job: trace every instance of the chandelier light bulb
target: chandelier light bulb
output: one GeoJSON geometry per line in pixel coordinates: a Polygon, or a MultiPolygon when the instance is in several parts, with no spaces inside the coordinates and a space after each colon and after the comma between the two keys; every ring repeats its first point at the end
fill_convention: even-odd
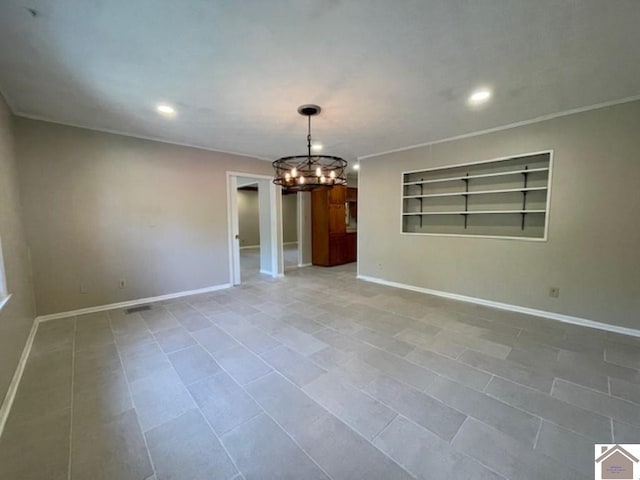
{"type": "Polygon", "coordinates": [[[330,173],[330,175],[329,175],[331,179],[335,179],[336,177],[335,171],[332,170],[330,173]]]}
{"type": "Polygon", "coordinates": [[[291,171],[291,176],[295,178],[297,175],[297,169],[294,167],[291,171]]]}
{"type": "Polygon", "coordinates": [[[324,175],[320,177],[320,183],[326,183],[326,178],[324,175]]]}
{"type": "Polygon", "coordinates": [[[286,181],[290,181],[291,177],[291,175],[288,171],[286,174],[285,172],[285,179],[286,181]]]}
{"type": "Polygon", "coordinates": [[[320,177],[321,175],[322,177],[322,172],[320,167],[317,167],[316,170],[316,176],[320,177]]]}
{"type": "Polygon", "coordinates": [[[305,182],[305,178],[304,176],[300,176],[299,181],[300,184],[304,184],[305,182]]]}

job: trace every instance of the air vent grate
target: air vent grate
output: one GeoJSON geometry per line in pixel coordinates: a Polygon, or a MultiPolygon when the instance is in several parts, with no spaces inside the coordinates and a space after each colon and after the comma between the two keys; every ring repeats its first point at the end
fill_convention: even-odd
{"type": "Polygon", "coordinates": [[[125,310],[126,315],[127,314],[130,314],[139,312],[144,311],[151,310],[151,306],[149,305],[143,305],[141,306],[133,307],[125,310]]]}

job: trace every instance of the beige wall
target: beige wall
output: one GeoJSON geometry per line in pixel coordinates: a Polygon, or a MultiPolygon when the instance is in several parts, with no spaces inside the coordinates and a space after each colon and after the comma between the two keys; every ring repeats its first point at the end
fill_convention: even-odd
{"type": "Polygon", "coordinates": [[[272,174],[270,162],[243,157],[18,118],[16,122],[16,137],[25,210],[25,226],[31,247],[37,310],[40,315],[229,283],[229,275],[226,171],[272,174]],[[126,288],[119,288],[119,279],[126,279],[126,288]]]}
{"type": "Polygon", "coordinates": [[[297,197],[298,217],[300,221],[298,225],[298,247],[299,257],[298,259],[299,265],[311,265],[312,261],[312,220],[311,197],[311,192],[298,192],[297,197]]]}
{"type": "Polygon", "coordinates": [[[21,206],[18,183],[18,174],[14,150],[12,117],[1,95],[0,96],[0,232],[8,290],[12,297],[0,312],[0,405],[4,398],[16,368],[34,320],[33,294],[29,270],[28,251],[21,219],[21,206]]]}
{"type": "Polygon", "coordinates": [[[636,329],[640,329],[640,196],[640,101],[577,114],[489,134],[423,147],[363,160],[359,177],[359,232],[368,242],[360,242],[359,262],[360,274],[411,285],[574,316],[636,329]],[[546,149],[554,149],[554,167],[552,185],[548,242],[471,238],[413,236],[400,234],[400,184],[402,171],[490,159],[546,149]],[[560,298],[550,298],[547,291],[551,285],[560,288],[560,298]]]}
{"type": "MultiPolygon", "coordinates": [[[[258,246],[260,242],[259,219],[259,213],[258,190],[238,190],[238,210],[239,220],[240,246],[258,246]]],[[[297,195],[282,195],[283,235],[283,242],[288,243],[297,241],[297,195]]]]}
{"type": "Polygon", "coordinates": [[[283,233],[283,242],[286,243],[297,242],[297,218],[298,214],[297,209],[297,194],[282,195],[283,233]]]}
{"type": "Polygon", "coordinates": [[[259,246],[260,242],[259,219],[259,211],[258,190],[238,190],[238,223],[240,246],[259,246]]]}

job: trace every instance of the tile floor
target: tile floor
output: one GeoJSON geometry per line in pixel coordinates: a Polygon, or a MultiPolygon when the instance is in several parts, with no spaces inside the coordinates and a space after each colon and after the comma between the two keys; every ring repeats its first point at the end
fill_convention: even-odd
{"type": "Polygon", "coordinates": [[[593,478],[594,442],[640,443],[640,339],[623,336],[356,281],[354,265],[327,269],[311,267],[290,272],[283,280],[273,280],[253,274],[241,287],[154,304],[151,310],[130,315],[118,310],[41,323],[4,435],[0,439],[0,479],[159,479],[432,479],[562,479],[593,478]]]}

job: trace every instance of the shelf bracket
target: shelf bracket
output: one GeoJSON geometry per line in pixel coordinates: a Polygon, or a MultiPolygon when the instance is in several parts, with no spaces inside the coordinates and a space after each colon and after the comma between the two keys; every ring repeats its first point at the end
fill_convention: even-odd
{"type": "Polygon", "coordinates": [[[527,194],[528,192],[526,190],[528,183],[528,166],[525,166],[524,170],[525,170],[522,174],[524,178],[524,185],[523,187],[525,190],[522,191],[523,195],[522,210],[523,211],[521,215],[522,219],[521,220],[521,230],[525,230],[526,207],[527,194]]]}
{"type": "MultiPolygon", "coordinates": [[[[468,178],[464,178],[462,179],[465,184],[465,193],[469,193],[469,180],[468,178]]],[[[468,195],[464,195],[465,205],[465,212],[468,212],[468,201],[469,197],[468,195]]],[[[463,215],[464,219],[464,229],[467,229],[468,223],[468,216],[469,215],[465,214],[463,215]]],[[[470,175],[467,171],[466,176],[470,175]]]]}
{"type": "MultiPolygon", "coordinates": [[[[424,184],[420,183],[420,193],[421,197],[419,198],[420,202],[420,211],[422,214],[423,210],[423,202],[424,198],[421,196],[424,195],[424,184]]],[[[423,215],[420,215],[419,218],[420,228],[422,231],[423,225],[423,215]]],[[[422,179],[421,177],[421,181],[424,181],[423,177],[422,179]]]]}

